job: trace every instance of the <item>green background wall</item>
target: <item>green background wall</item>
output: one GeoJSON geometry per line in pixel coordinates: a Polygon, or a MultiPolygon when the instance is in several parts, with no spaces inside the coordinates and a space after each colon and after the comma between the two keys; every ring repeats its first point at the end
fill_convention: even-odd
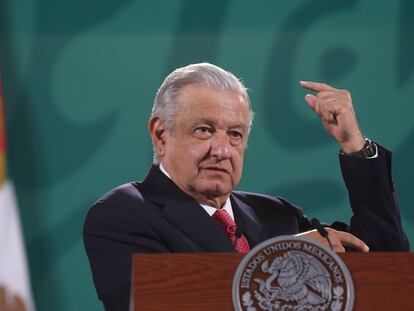
{"type": "Polygon", "coordinates": [[[328,222],[335,219],[347,221],[350,215],[346,193],[340,176],[337,156],[338,146],[325,132],[302,98],[307,93],[298,86],[298,80],[316,80],[351,90],[361,126],[365,134],[394,151],[394,178],[399,192],[403,221],[410,240],[414,242],[414,211],[410,196],[414,171],[410,160],[414,155],[414,76],[414,1],[305,0],[301,1],[208,1],[60,0],[2,1],[0,5],[0,69],[2,74],[7,118],[9,175],[15,180],[29,258],[33,289],[38,310],[101,310],[93,285],[81,237],[84,216],[92,202],[109,189],[122,183],[143,178],[151,161],[151,147],[146,127],[155,93],[165,75],[178,66],[201,61],[209,61],[232,71],[242,78],[249,88],[256,117],[246,158],[244,174],[239,189],[281,195],[302,206],[308,214],[328,222]]]}

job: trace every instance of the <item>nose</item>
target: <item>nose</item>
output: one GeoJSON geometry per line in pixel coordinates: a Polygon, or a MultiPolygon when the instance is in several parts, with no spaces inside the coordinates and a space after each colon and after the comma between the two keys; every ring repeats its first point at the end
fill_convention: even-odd
{"type": "Polygon", "coordinates": [[[226,135],[222,135],[218,133],[217,133],[210,139],[211,145],[211,153],[210,151],[211,156],[215,157],[219,160],[222,160],[229,159],[231,155],[230,145],[229,144],[229,139],[226,135]]]}

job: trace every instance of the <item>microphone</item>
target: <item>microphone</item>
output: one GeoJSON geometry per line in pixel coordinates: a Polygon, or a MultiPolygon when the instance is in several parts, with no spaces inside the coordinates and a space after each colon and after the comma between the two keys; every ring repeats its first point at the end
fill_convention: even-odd
{"type": "Polygon", "coordinates": [[[332,250],[334,250],[334,249],[329,238],[328,232],[320,222],[317,218],[313,218],[312,217],[311,222],[313,226],[318,232],[321,236],[327,240],[329,245],[332,250]]]}

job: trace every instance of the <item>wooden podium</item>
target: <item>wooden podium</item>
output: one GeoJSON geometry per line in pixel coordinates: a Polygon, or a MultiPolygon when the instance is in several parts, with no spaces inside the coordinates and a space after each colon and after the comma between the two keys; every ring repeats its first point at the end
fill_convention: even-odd
{"type": "MultiPolygon", "coordinates": [[[[239,254],[217,253],[197,254],[139,254],[133,256],[133,280],[134,310],[150,311],[155,310],[233,310],[231,291],[233,276],[243,256],[239,254]]],[[[354,310],[414,310],[414,253],[345,253],[340,255],[351,272],[354,285],[355,295],[354,310]]]]}

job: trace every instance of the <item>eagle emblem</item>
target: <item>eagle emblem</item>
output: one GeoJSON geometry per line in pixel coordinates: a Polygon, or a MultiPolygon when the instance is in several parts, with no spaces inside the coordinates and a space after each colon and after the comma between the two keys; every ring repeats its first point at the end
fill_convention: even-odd
{"type": "Polygon", "coordinates": [[[331,300],[332,283],[327,269],[315,259],[313,257],[298,251],[290,251],[277,258],[269,265],[268,259],[261,264],[261,270],[270,276],[265,280],[257,278],[253,280],[260,285],[259,291],[254,294],[259,301],[259,306],[264,310],[280,310],[279,307],[286,302],[293,302],[292,310],[295,310],[294,305],[300,305],[300,310],[326,310],[331,300]],[[270,302],[272,309],[269,309],[269,302],[270,302]]]}
{"type": "Polygon", "coordinates": [[[285,236],[264,241],[253,249],[244,257],[237,270],[233,282],[233,303],[235,310],[258,311],[277,311],[345,311],[352,310],[353,300],[353,286],[351,277],[344,263],[333,251],[314,241],[298,237],[285,236]]]}

